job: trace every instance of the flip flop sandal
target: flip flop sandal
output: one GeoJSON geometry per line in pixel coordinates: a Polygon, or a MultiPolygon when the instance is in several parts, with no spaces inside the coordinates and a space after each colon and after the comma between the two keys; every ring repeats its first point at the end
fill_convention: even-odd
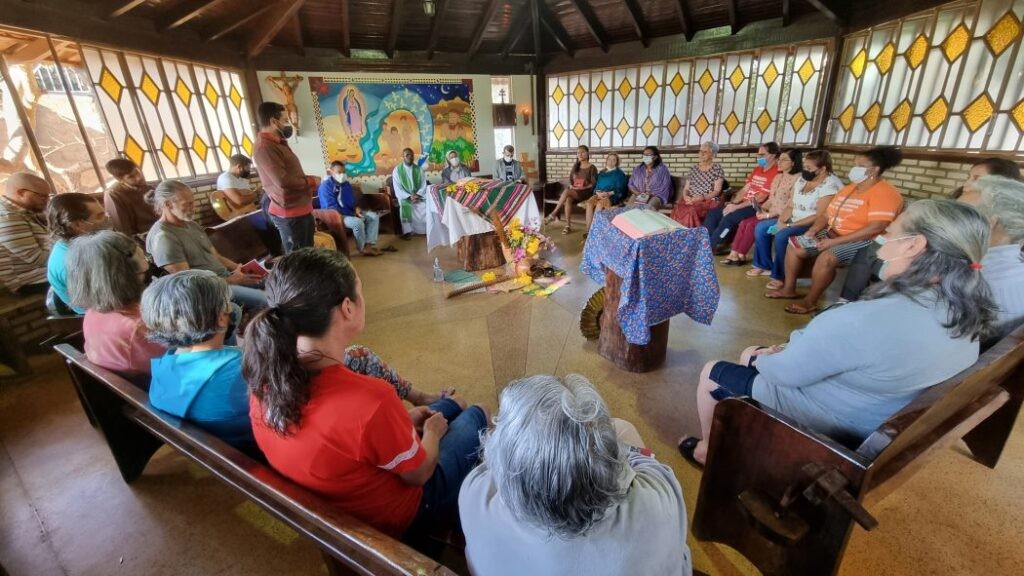
{"type": "Polygon", "coordinates": [[[747,263],[747,259],[733,260],[727,259],[722,261],[723,264],[729,266],[742,266],[747,263]]]}
{"type": "Polygon", "coordinates": [[[769,271],[757,268],[753,268],[746,272],[746,276],[751,277],[757,277],[766,275],[770,275],[769,271]]]}
{"type": "Polygon", "coordinates": [[[694,457],[694,453],[695,449],[699,443],[699,439],[695,437],[687,437],[680,442],[677,447],[679,452],[688,463],[703,471],[704,465],[696,461],[694,457]]]}
{"type": "Polygon", "coordinates": [[[785,312],[796,315],[807,315],[815,313],[818,309],[817,305],[809,308],[804,308],[801,306],[795,304],[791,304],[785,307],[785,312]]]}
{"type": "Polygon", "coordinates": [[[765,288],[770,291],[778,291],[784,287],[784,283],[780,281],[776,280],[771,280],[766,286],[765,288]]]}
{"type": "Polygon", "coordinates": [[[772,291],[764,293],[764,297],[768,299],[773,299],[794,300],[802,298],[801,296],[797,295],[790,296],[777,294],[777,291],[772,291]]]}
{"type": "Polygon", "coordinates": [[[568,235],[568,234],[572,233],[572,229],[568,226],[564,227],[561,232],[564,235],[568,235]]]}

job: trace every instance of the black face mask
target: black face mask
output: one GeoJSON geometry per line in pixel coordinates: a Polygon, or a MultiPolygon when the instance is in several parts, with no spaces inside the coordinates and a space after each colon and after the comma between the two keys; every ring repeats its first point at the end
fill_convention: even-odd
{"type": "Polygon", "coordinates": [[[815,179],[817,175],[817,173],[813,171],[803,170],[801,174],[802,174],[802,178],[806,181],[811,181],[815,179]]]}
{"type": "Polygon", "coordinates": [[[251,173],[252,173],[250,169],[244,169],[246,170],[242,170],[238,173],[240,178],[245,178],[247,179],[251,177],[251,173]]]}
{"type": "Polygon", "coordinates": [[[286,140],[291,138],[293,134],[294,130],[293,126],[287,125],[280,129],[279,128],[279,132],[282,138],[286,140]]]}

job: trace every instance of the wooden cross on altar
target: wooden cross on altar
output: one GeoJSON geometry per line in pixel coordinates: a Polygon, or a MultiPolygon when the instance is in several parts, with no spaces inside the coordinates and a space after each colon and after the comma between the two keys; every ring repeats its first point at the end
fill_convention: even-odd
{"type": "Polygon", "coordinates": [[[521,159],[520,162],[528,181],[536,182],[539,178],[539,174],[537,170],[537,164],[532,160],[530,160],[528,154],[522,151],[520,154],[521,159]]]}

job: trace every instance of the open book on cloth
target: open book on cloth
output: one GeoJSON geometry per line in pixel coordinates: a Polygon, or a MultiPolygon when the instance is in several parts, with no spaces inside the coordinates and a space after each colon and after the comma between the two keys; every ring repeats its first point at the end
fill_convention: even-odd
{"type": "Polygon", "coordinates": [[[633,239],[637,239],[674,230],[687,228],[657,210],[637,209],[630,209],[612,218],[612,224],[633,239]]]}

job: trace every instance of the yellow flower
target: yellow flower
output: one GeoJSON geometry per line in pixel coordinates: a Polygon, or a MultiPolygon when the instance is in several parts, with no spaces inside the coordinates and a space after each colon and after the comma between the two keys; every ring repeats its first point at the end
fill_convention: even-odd
{"type": "Polygon", "coordinates": [[[527,286],[533,283],[533,279],[528,272],[523,272],[515,279],[516,285],[523,286],[527,286]]]}
{"type": "Polygon", "coordinates": [[[482,275],[482,281],[486,282],[490,282],[496,279],[497,275],[493,272],[487,272],[482,275]]]}
{"type": "Polygon", "coordinates": [[[532,255],[536,254],[539,249],[540,245],[540,241],[534,236],[529,242],[526,249],[528,254],[532,255]]]}
{"type": "Polygon", "coordinates": [[[518,229],[512,229],[509,235],[510,239],[515,242],[518,242],[523,239],[524,235],[523,231],[518,229]]]}
{"type": "Polygon", "coordinates": [[[519,229],[522,227],[522,223],[518,217],[513,217],[513,218],[507,226],[511,229],[519,229]]]}

